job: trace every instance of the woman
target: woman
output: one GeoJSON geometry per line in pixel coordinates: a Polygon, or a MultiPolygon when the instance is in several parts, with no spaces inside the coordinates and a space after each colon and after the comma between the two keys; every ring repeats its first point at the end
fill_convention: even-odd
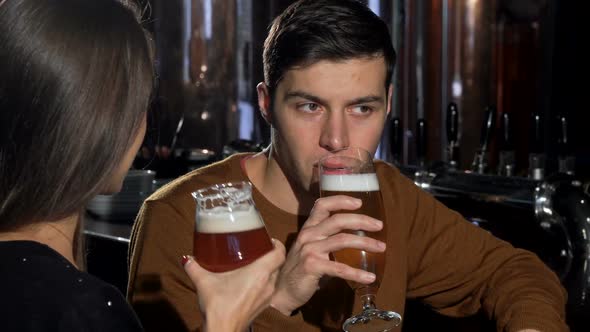
{"type": "MultiPolygon", "coordinates": [[[[0,0],[0,295],[0,330],[7,331],[131,331],[142,329],[136,317],[119,292],[113,287],[81,271],[80,221],[86,204],[96,194],[117,192],[142,142],[146,125],[146,111],[153,86],[152,60],[149,41],[132,8],[113,0],[0,0]]],[[[272,293],[277,270],[284,259],[284,248],[278,242],[274,251],[245,268],[224,274],[212,274],[201,268],[189,256],[183,259],[184,266],[202,295],[199,301],[209,331],[242,331],[254,316],[266,307],[272,293]]]]}

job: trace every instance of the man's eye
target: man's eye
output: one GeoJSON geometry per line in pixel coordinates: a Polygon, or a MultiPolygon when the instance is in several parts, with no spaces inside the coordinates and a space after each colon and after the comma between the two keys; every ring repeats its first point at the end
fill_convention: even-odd
{"type": "Polygon", "coordinates": [[[320,108],[320,106],[318,104],[314,103],[307,103],[299,105],[298,105],[297,109],[301,111],[310,113],[318,111],[320,108]]]}
{"type": "Polygon", "coordinates": [[[351,110],[354,114],[363,115],[371,113],[373,110],[373,108],[369,106],[364,105],[361,105],[357,106],[353,106],[351,110]]]}

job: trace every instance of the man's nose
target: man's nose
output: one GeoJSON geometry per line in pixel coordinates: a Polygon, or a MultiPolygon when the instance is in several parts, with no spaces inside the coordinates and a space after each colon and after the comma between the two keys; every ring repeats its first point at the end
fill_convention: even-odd
{"type": "Polygon", "coordinates": [[[320,138],[320,146],[326,150],[332,151],[348,147],[350,143],[349,140],[349,135],[345,117],[344,114],[337,112],[331,112],[325,120],[320,138]]]}

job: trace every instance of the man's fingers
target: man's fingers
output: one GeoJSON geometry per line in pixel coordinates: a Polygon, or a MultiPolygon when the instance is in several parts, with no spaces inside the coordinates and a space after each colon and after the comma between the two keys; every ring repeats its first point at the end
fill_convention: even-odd
{"type": "Polygon", "coordinates": [[[305,259],[311,257],[327,257],[327,254],[344,249],[353,249],[362,250],[374,253],[379,253],[385,251],[386,247],[385,243],[369,237],[367,236],[359,236],[358,234],[340,233],[319,241],[308,243],[302,246],[300,252],[302,258],[305,259]]]}
{"type": "Polygon", "coordinates": [[[369,272],[359,269],[353,268],[343,263],[330,261],[331,264],[326,265],[323,272],[325,275],[329,275],[333,277],[338,277],[346,280],[353,281],[364,284],[369,284],[375,281],[376,277],[374,273],[369,272]]]}
{"type": "Polygon", "coordinates": [[[324,238],[343,231],[353,231],[362,230],[372,232],[380,231],[383,227],[382,221],[373,218],[365,215],[349,213],[340,213],[332,216],[316,226],[314,231],[319,236],[324,238]]]}
{"type": "Polygon", "coordinates": [[[347,280],[353,281],[364,284],[369,284],[375,281],[376,275],[373,273],[354,268],[342,263],[333,261],[316,259],[311,259],[305,263],[308,265],[307,270],[318,276],[328,275],[334,277],[338,277],[347,280]]]}
{"type": "Polygon", "coordinates": [[[338,195],[334,196],[326,197],[316,200],[316,201],[308,219],[302,228],[314,226],[318,224],[325,219],[329,217],[331,212],[335,212],[341,210],[355,210],[361,207],[362,201],[358,199],[343,195],[338,195]]]}
{"type": "Polygon", "coordinates": [[[321,252],[332,252],[344,249],[357,249],[377,253],[384,252],[386,248],[386,244],[385,243],[367,236],[362,236],[359,234],[340,233],[329,237],[321,243],[321,252]]]}
{"type": "MultiPolygon", "coordinates": [[[[369,283],[373,281],[371,274],[338,262],[330,261],[327,254],[331,252],[335,252],[344,249],[352,249],[355,251],[365,251],[370,255],[375,252],[377,253],[385,251],[386,244],[382,242],[369,237],[345,233],[339,233],[324,240],[306,244],[301,249],[300,256],[302,260],[302,266],[306,274],[312,274],[317,276],[328,275],[365,283],[369,283]]],[[[359,265],[362,256],[358,253],[359,265]]]]}

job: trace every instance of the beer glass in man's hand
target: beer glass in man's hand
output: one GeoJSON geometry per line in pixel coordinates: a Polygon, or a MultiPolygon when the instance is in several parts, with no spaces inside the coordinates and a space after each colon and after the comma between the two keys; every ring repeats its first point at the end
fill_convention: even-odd
{"type": "MultiPolygon", "coordinates": [[[[362,200],[362,207],[355,211],[345,211],[365,215],[383,221],[383,229],[377,232],[350,231],[350,233],[362,236],[368,236],[386,243],[387,227],[384,218],[384,208],[378,180],[370,153],[362,149],[351,147],[336,151],[321,159],[319,163],[321,196],[345,195],[357,198],[362,200]]],[[[392,311],[377,310],[374,303],[385,269],[385,254],[365,251],[357,249],[344,249],[332,253],[335,260],[356,268],[376,274],[376,279],[372,284],[366,285],[349,282],[356,295],[361,298],[363,305],[363,312],[346,320],[343,325],[344,331],[386,331],[401,324],[401,315],[392,311]]]]}
{"type": "Polygon", "coordinates": [[[219,184],[191,193],[197,202],[196,215],[196,226],[194,236],[194,257],[203,268],[213,272],[223,272],[236,269],[248,264],[272,250],[273,246],[261,217],[256,208],[252,198],[252,185],[248,182],[219,184]]]}

